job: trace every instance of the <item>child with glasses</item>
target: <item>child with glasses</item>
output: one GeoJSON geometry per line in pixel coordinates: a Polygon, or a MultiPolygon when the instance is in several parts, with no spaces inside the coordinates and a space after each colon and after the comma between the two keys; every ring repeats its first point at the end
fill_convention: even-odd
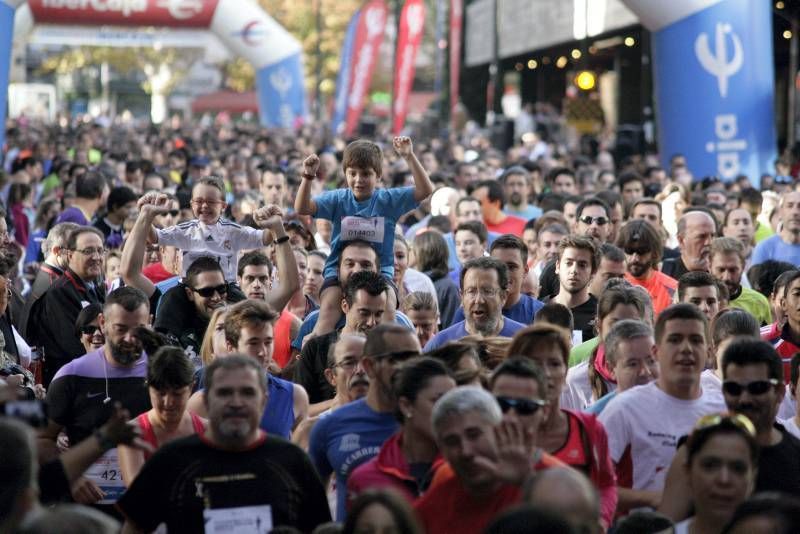
{"type": "MultiPolygon", "coordinates": [[[[368,240],[379,255],[381,273],[393,286],[394,262],[394,237],[396,224],[399,217],[414,209],[433,192],[433,184],[414,153],[411,139],[407,137],[394,137],[393,144],[396,152],[406,162],[413,176],[415,186],[394,188],[376,188],[382,176],[383,154],[379,146],[367,140],[357,140],[347,146],[344,153],[343,166],[348,188],[326,192],[311,199],[311,183],[315,178],[320,162],[318,157],[312,153],[303,163],[302,181],[295,200],[295,209],[297,213],[331,221],[333,225],[331,240],[331,252],[325,264],[324,281],[320,294],[320,311],[318,320],[311,336],[317,336],[333,331],[342,314],[340,307],[342,295],[337,269],[341,252],[348,240],[368,240]]],[[[397,305],[396,290],[394,295],[389,294],[387,318],[392,319],[397,305]]]]}
{"type": "MultiPolygon", "coordinates": [[[[220,178],[211,176],[197,180],[192,190],[191,206],[195,219],[162,229],[151,227],[149,241],[164,246],[175,246],[183,251],[183,266],[189,266],[199,257],[208,256],[216,259],[222,268],[226,282],[233,285],[236,280],[239,251],[260,248],[274,242],[278,244],[288,243],[289,239],[283,230],[281,209],[275,205],[262,207],[253,213],[253,219],[261,230],[239,225],[221,217],[226,207],[224,184],[220,178]]],[[[138,202],[139,209],[148,204],[159,206],[166,213],[170,201],[166,195],[154,192],[145,194],[138,202]]]]}

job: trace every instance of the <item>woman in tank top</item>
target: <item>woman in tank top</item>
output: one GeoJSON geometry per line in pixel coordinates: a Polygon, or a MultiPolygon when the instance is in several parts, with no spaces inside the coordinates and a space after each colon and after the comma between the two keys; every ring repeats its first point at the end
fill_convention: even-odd
{"type": "MultiPolygon", "coordinates": [[[[163,347],[149,358],[147,380],[152,409],[139,415],[131,422],[141,429],[142,439],[150,444],[154,450],[170,441],[194,434],[201,434],[205,431],[206,421],[186,409],[194,377],[194,367],[181,349],[174,347],[163,347]]],[[[118,451],[120,467],[126,487],[131,484],[151,454],[125,446],[120,446],[118,451]]]]}
{"type": "Polygon", "coordinates": [[[604,428],[594,415],[563,409],[560,404],[561,394],[565,385],[571,338],[565,329],[548,323],[538,323],[517,332],[514,337],[508,351],[508,356],[521,356],[533,359],[543,368],[547,382],[547,412],[538,433],[537,444],[546,452],[587,475],[598,490],[601,501],[601,519],[604,528],[608,529],[613,519],[617,502],[616,478],[608,447],[608,438],[604,428]]]}

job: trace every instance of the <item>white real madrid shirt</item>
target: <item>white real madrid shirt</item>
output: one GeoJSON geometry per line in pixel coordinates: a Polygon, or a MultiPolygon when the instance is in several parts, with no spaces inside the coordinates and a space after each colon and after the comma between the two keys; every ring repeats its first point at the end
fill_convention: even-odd
{"type": "Polygon", "coordinates": [[[192,220],[164,229],[156,229],[159,245],[174,246],[180,249],[183,255],[182,277],[185,276],[187,268],[197,259],[204,256],[213,257],[217,260],[222,268],[226,281],[235,283],[236,279],[239,251],[259,248],[263,246],[262,230],[245,227],[233,222],[221,218],[214,225],[206,225],[197,220],[192,220]]]}

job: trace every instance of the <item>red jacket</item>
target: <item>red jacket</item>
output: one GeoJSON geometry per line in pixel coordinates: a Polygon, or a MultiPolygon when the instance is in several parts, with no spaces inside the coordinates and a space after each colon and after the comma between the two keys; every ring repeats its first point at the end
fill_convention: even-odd
{"type": "Polygon", "coordinates": [[[568,410],[563,410],[578,419],[584,434],[587,451],[591,456],[588,476],[599,493],[601,504],[601,518],[605,526],[612,525],[618,501],[616,473],[608,448],[608,437],[604,427],[595,415],[583,412],[568,410]]]}
{"type": "Polygon", "coordinates": [[[440,456],[435,459],[423,484],[419,484],[410,472],[410,468],[402,449],[403,434],[401,429],[384,442],[377,456],[356,468],[350,475],[347,482],[348,508],[356,496],[368,489],[389,487],[396,490],[412,504],[417,500],[430,482],[433,472],[444,462],[440,456]]]}

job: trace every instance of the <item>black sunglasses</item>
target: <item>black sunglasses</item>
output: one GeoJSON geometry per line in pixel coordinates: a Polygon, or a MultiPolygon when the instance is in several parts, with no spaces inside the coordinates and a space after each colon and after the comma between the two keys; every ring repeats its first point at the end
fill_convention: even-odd
{"type": "Polygon", "coordinates": [[[594,221],[600,226],[604,226],[609,223],[609,219],[601,216],[597,217],[593,217],[586,215],[588,216],[583,216],[579,218],[579,221],[587,225],[591,225],[594,221]]]}
{"type": "Polygon", "coordinates": [[[727,381],[723,382],[722,387],[723,392],[729,395],[737,397],[741,395],[746,390],[751,395],[757,396],[765,394],[772,387],[776,386],[779,382],[778,380],[773,378],[774,379],[753,381],[746,384],[742,384],[732,381],[727,381]]]}
{"type": "Polygon", "coordinates": [[[180,210],[176,209],[174,209],[168,211],[169,215],[173,216],[174,217],[178,216],[180,214],[180,210]]]}
{"type": "Polygon", "coordinates": [[[201,297],[206,298],[212,297],[215,293],[221,296],[225,296],[227,294],[228,288],[227,284],[220,284],[222,285],[200,288],[191,288],[192,291],[198,293],[201,297]]]}
{"type": "Polygon", "coordinates": [[[94,335],[97,330],[99,330],[99,326],[93,325],[88,325],[80,328],[80,330],[81,334],[86,335],[94,335]]]}
{"type": "Polygon", "coordinates": [[[513,408],[514,408],[519,415],[526,416],[535,414],[539,409],[547,405],[547,401],[539,399],[530,399],[496,396],[496,399],[503,413],[506,413],[513,408]]]}
{"type": "Polygon", "coordinates": [[[642,256],[648,253],[648,250],[644,248],[639,248],[625,247],[623,252],[627,255],[633,255],[637,254],[641,256],[642,256]]]}

